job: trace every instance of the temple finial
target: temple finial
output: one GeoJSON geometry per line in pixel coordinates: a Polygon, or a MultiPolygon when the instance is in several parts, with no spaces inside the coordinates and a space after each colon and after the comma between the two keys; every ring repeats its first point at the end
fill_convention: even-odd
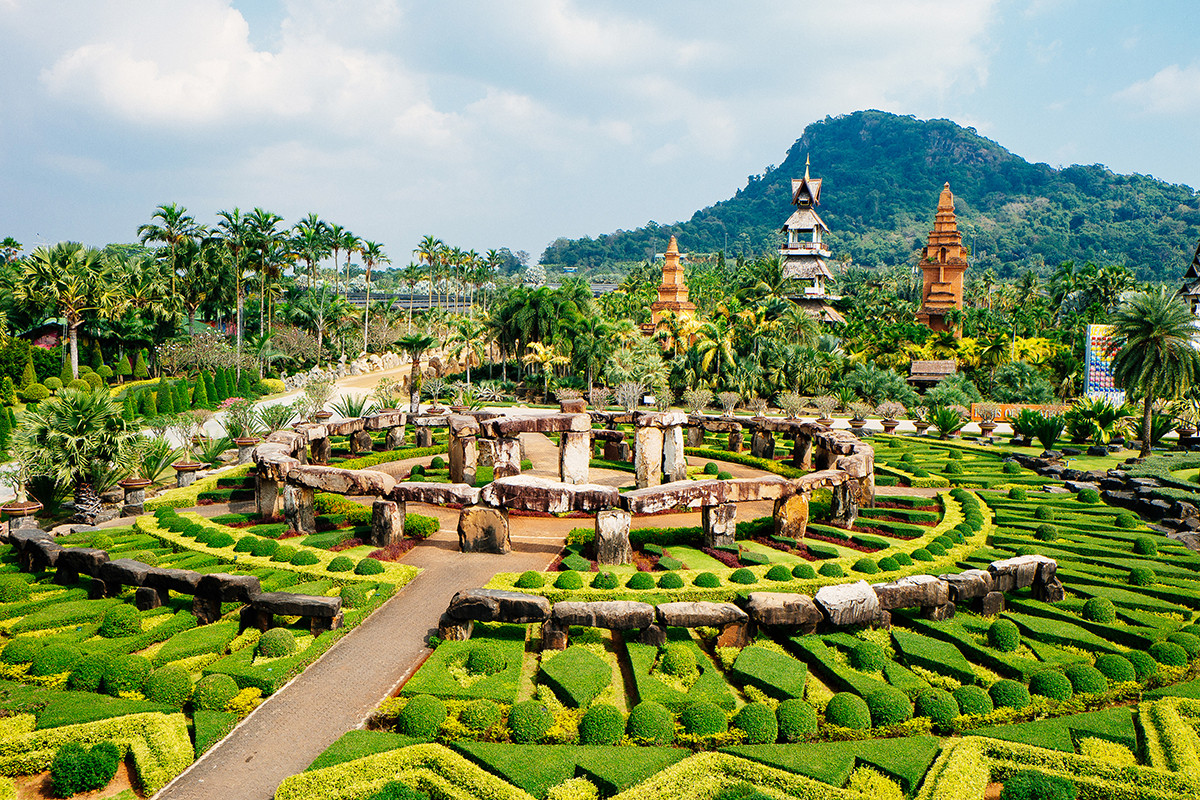
{"type": "Polygon", "coordinates": [[[809,171],[810,161],[810,157],[806,154],[806,161],[804,178],[806,181],[810,179],[809,171]]]}

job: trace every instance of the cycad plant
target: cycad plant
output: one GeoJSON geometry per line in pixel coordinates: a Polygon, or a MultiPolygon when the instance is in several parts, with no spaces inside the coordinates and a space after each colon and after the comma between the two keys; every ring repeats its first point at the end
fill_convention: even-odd
{"type": "Polygon", "coordinates": [[[263,404],[258,407],[258,414],[260,422],[268,434],[280,430],[288,425],[296,415],[296,405],[291,403],[274,403],[272,404],[263,404]]]}
{"type": "Polygon", "coordinates": [[[1065,420],[1062,415],[1036,413],[1038,418],[1033,427],[1033,435],[1042,446],[1044,451],[1052,451],[1057,440],[1064,430],[1065,420]]]}
{"type": "Polygon", "coordinates": [[[358,395],[344,394],[332,406],[333,411],[343,417],[349,419],[358,418],[370,413],[375,409],[368,395],[358,395]]]}
{"type": "Polygon", "coordinates": [[[169,467],[185,455],[185,450],[181,448],[173,448],[165,437],[141,437],[137,447],[137,460],[134,466],[139,476],[156,484],[169,467]]]}
{"type": "Polygon", "coordinates": [[[933,407],[929,419],[931,423],[938,431],[941,439],[947,439],[959,432],[966,425],[966,417],[961,408],[957,406],[947,406],[939,404],[933,407]]]}

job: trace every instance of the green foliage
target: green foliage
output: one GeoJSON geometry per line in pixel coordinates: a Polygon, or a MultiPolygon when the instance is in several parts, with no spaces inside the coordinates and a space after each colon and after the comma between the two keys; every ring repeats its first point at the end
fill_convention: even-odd
{"type": "Polygon", "coordinates": [[[948,729],[956,716],[960,713],[959,705],[952,694],[944,689],[931,688],[923,691],[917,696],[914,713],[917,716],[930,718],[936,725],[944,729],[948,729]]]}
{"type": "Polygon", "coordinates": [[[352,559],[346,556],[337,556],[326,566],[326,570],[333,573],[350,572],[354,569],[355,563],[352,559]]]}
{"type": "Polygon", "coordinates": [[[791,572],[784,564],[775,564],[769,568],[764,577],[768,580],[781,582],[790,580],[793,577],[791,572]]]}
{"type": "Polygon", "coordinates": [[[1036,770],[1023,770],[1014,773],[1005,779],[999,800],[1076,800],[1077,792],[1075,785],[1064,777],[1049,774],[1036,770]]]}
{"type": "Polygon", "coordinates": [[[591,703],[612,682],[612,667],[604,660],[586,648],[578,646],[570,646],[564,651],[548,659],[544,658],[541,669],[541,680],[552,688],[561,701],[569,707],[582,708],[591,703]]]}
{"type": "Polygon", "coordinates": [[[881,646],[871,641],[863,641],[850,650],[849,656],[850,664],[856,669],[871,672],[883,669],[884,665],[890,660],[881,646]]]}
{"type": "Polygon", "coordinates": [[[816,711],[809,703],[797,697],[781,702],[776,709],[776,714],[779,733],[784,742],[797,742],[810,738],[817,732],[818,722],[816,711]]]}
{"type": "Polygon", "coordinates": [[[401,733],[424,740],[430,740],[436,737],[438,730],[447,718],[447,710],[445,702],[438,698],[428,695],[420,694],[409,699],[397,719],[397,727],[401,733]]]}
{"type": "Polygon", "coordinates": [[[100,635],[106,638],[114,638],[133,635],[142,630],[141,614],[136,607],[125,604],[119,604],[112,607],[105,612],[99,631],[100,635]]]}
{"type": "Polygon", "coordinates": [[[713,572],[700,572],[693,580],[694,585],[701,588],[715,588],[720,586],[720,580],[713,572]]]}
{"type": "Polygon", "coordinates": [[[661,651],[657,669],[668,675],[680,678],[693,678],[698,673],[697,658],[695,651],[690,647],[682,643],[668,643],[661,651]]]}
{"type": "Polygon", "coordinates": [[[748,744],[764,744],[773,743],[777,740],[779,733],[778,723],[775,712],[768,704],[760,702],[751,702],[742,707],[733,718],[732,722],[735,727],[744,732],[748,744]]]}
{"type": "Polygon", "coordinates": [[[1057,540],[1059,536],[1059,531],[1057,527],[1049,524],[1040,524],[1035,531],[1034,536],[1037,540],[1047,542],[1052,542],[1057,540]]]}
{"type": "Polygon", "coordinates": [[[1147,566],[1135,566],[1129,570],[1129,584],[1136,586],[1150,586],[1157,582],[1157,578],[1153,569],[1147,566]]]}
{"type": "Polygon", "coordinates": [[[757,583],[758,579],[750,569],[744,567],[735,570],[729,575],[728,580],[733,583],[747,585],[757,583]]]}
{"type": "Polygon", "coordinates": [[[469,673],[476,675],[490,675],[498,673],[505,669],[507,662],[503,650],[496,642],[484,639],[471,643],[465,663],[465,667],[469,673]]]}
{"type": "Polygon", "coordinates": [[[1002,652],[1014,652],[1020,644],[1020,633],[1015,623],[1008,619],[1001,618],[994,621],[988,629],[988,642],[990,646],[1002,652]]]}
{"type": "Polygon", "coordinates": [[[653,576],[648,572],[637,571],[633,574],[625,584],[627,588],[638,590],[646,590],[655,588],[656,584],[653,576]]]}
{"type": "Polygon", "coordinates": [[[200,710],[215,711],[224,711],[226,707],[239,691],[237,683],[229,675],[217,673],[203,676],[196,684],[192,698],[193,707],[200,710]]]}
{"type": "Polygon", "coordinates": [[[844,577],[845,575],[844,571],[841,565],[835,562],[827,562],[822,564],[818,570],[819,574],[826,577],[844,577]]]}
{"type": "Polygon", "coordinates": [[[611,572],[598,572],[593,578],[591,584],[592,588],[603,589],[615,589],[619,584],[619,580],[615,574],[611,572]]]}
{"type": "Polygon", "coordinates": [[[301,550],[291,557],[290,562],[293,566],[310,566],[319,563],[319,559],[316,554],[306,550],[301,550]]]}
{"type": "Polygon", "coordinates": [[[585,745],[614,745],[620,742],[624,734],[626,721],[624,716],[619,709],[612,705],[603,703],[593,703],[585,712],[580,722],[579,730],[581,743],[585,745]]]}
{"type": "Polygon", "coordinates": [[[1116,620],[1116,608],[1113,602],[1107,598],[1099,597],[1088,598],[1085,603],[1082,612],[1083,619],[1106,624],[1110,624],[1116,620]]]}
{"type": "Polygon", "coordinates": [[[35,653],[28,674],[36,676],[43,676],[58,675],[69,672],[76,666],[83,656],[82,651],[74,644],[54,643],[41,648],[35,653]]]}
{"type": "Polygon", "coordinates": [[[567,570],[558,575],[554,583],[555,588],[571,591],[581,589],[584,584],[583,578],[580,573],[572,570],[567,570]]]}
{"type": "Polygon", "coordinates": [[[826,707],[825,713],[826,721],[830,724],[856,730],[868,730],[871,726],[871,711],[866,701],[858,695],[851,692],[839,692],[832,697],[826,707]]]}
{"type": "Polygon", "coordinates": [[[1055,517],[1055,512],[1053,506],[1046,504],[1042,504],[1035,507],[1033,515],[1035,519],[1042,520],[1053,520],[1055,517]]]}
{"type": "Polygon", "coordinates": [[[913,706],[908,697],[902,690],[893,686],[884,686],[868,693],[865,697],[870,713],[873,726],[881,726],[899,724],[912,718],[913,706]]]}
{"type": "Polygon", "coordinates": [[[30,595],[30,588],[28,583],[17,575],[0,575],[0,603],[12,603],[29,601],[30,595]]]}
{"type": "Polygon", "coordinates": [[[741,650],[728,673],[731,679],[744,685],[752,686],[769,696],[781,700],[803,697],[807,678],[807,668],[804,663],[784,654],[751,644],[741,650]]]}
{"type": "Polygon", "coordinates": [[[542,704],[534,700],[529,700],[514,704],[509,713],[509,727],[513,741],[519,744],[529,744],[539,742],[554,723],[553,714],[542,704]]]}
{"type": "Polygon", "coordinates": [[[271,561],[275,562],[286,563],[290,562],[300,551],[295,546],[289,545],[279,545],[271,556],[271,561]]]}
{"type": "Polygon", "coordinates": [[[1090,488],[1086,488],[1078,492],[1076,496],[1077,501],[1086,504],[1096,504],[1100,502],[1100,495],[1097,490],[1090,488]]]}
{"type": "Polygon", "coordinates": [[[151,665],[149,660],[143,656],[134,654],[130,655],[119,655],[113,658],[105,670],[103,675],[102,686],[105,692],[113,696],[118,696],[122,693],[135,692],[140,691],[151,670],[151,665]]]}
{"type": "Polygon", "coordinates": [[[540,588],[544,586],[545,582],[543,575],[539,572],[530,570],[522,573],[518,578],[515,584],[517,588],[527,589],[532,588],[540,588]]]}
{"type": "Polygon", "coordinates": [[[462,709],[459,719],[468,729],[477,732],[484,732],[498,724],[501,718],[501,707],[493,701],[485,699],[479,699],[470,702],[462,709]]]}
{"type": "Polygon", "coordinates": [[[1116,527],[1124,529],[1136,529],[1140,524],[1140,520],[1138,516],[1131,512],[1125,511],[1117,515],[1114,522],[1116,527]]]}
{"type": "Polygon", "coordinates": [[[880,572],[880,567],[871,557],[862,557],[855,562],[852,567],[853,571],[865,574],[876,574],[880,572]]]}
{"type": "Polygon", "coordinates": [[[675,737],[675,724],[672,716],[665,706],[654,701],[642,701],[634,707],[628,719],[627,733],[631,737],[649,744],[664,745],[672,743],[675,737]]]}
{"type": "Polygon", "coordinates": [[[150,673],[145,685],[145,693],[147,698],[152,701],[180,708],[190,699],[193,688],[191,678],[187,671],[177,664],[168,664],[150,673]]]}
{"type": "Polygon", "coordinates": [[[367,557],[362,559],[355,565],[354,572],[356,575],[367,576],[382,574],[385,570],[384,566],[378,559],[367,557]]]}
{"type": "Polygon", "coordinates": [[[725,733],[728,727],[728,721],[725,711],[715,704],[705,701],[699,701],[688,704],[680,714],[680,722],[685,733],[702,737],[725,733]]]}
{"type": "Polygon", "coordinates": [[[880,571],[889,572],[898,570],[900,566],[899,562],[892,556],[885,556],[876,563],[880,571]]]}
{"type": "MultiPolygon", "coordinates": [[[[87,653],[76,665],[71,674],[68,684],[71,689],[84,692],[95,692],[99,690],[104,676],[113,658],[111,654],[104,652],[87,653]]],[[[8,662],[6,646],[4,653],[4,660],[8,662]]]]}
{"type": "Polygon", "coordinates": [[[1029,705],[1031,701],[1030,695],[1026,686],[1016,681],[1008,679],[1002,679],[991,686],[988,691],[995,708],[1006,708],[1023,709],[1029,705]]]}
{"type": "Polygon", "coordinates": [[[972,685],[962,685],[952,693],[954,698],[958,703],[962,714],[987,714],[993,710],[994,704],[989,693],[980,686],[972,685]]]}
{"type": "Polygon", "coordinates": [[[1195,659],[1200,653],[1200,637],[1188,632],[1179,631],[1171,634],[1166,637],[1166,641],[1178,645],[1184,649],[1189,659],[1195,659]]]}
{"type": "Polygon", "coordinates": [[[122,749],[112,742],[104,741],[93,745],[90,749],[75,741],[64,745],[56,752],[50,767],[52,792],[57,796],[65,798],[78,793],[104,788],[114,777],[123,753],[122,749]]]}
{"type": "Polygon", "coordinates": [[[1072,682],[1066,675],[1056,670],[1047,670],[1034,674],[1031,678],[1029,686],[1030,693],[1059,701],[1069,700],[1075,692],[1072,682]]]}
{"type": "MultiPolygon", "coordinates": [[[[195,754],[197,758],[226,736],[236,725],[239,719],[237,714],[231,712],[199,710],[194,710],[193,715],[195,734],[195,754]]],[[[349,733],[360,733],[358,730],[349,733]]]]}
{"type": "Polygon", "coordinates": [[[1148,536],[1139,536],[1135,538],[1133,545],[1133,553],[1145,556],[1156,556],[1158,552],[1157,546],[1154,540],[1148,536]]]}
{"type": "Polygon", "coordinates": [[[1129,659],[1124,656],[1113,653],[1105,653],[1096,657],[1095,667],[1109,682],[1118,683],[1137,680],[1137,673],[1129,659]]]}
{"type": "Polygon", "coordinates": [[[265,658],[280,658],[297,652],[295,638],[291,631],[286,628],[272,628],[261,635],[256,646],[256,655],[265,658]]]}

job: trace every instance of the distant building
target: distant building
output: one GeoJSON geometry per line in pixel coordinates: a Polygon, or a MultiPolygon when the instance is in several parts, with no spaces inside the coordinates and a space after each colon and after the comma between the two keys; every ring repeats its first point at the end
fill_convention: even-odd
{"type": "Polygon", "coordinates": [[[663,281],[658,290],[658,299],[651,307],[652,322],[642,328],[649,336],[653,334],[666,311],[670,311],[677,317],[694,315],[696,306],[688,300],[688,292],[683,269],[680,263],[680,257],[676,237],[672,236],[664,256],[662,271],[663,281]]]}
{"type": "Polygon", "coordinates": [[[934,229],[930,232],[927,245],[922,252],[920,264],[923,274],[922,302],[916,319],[936,331],[954,330],[945,317],[952,309],[963,309],[963,277],[968,265],[954,210],[954,197],[947,182],[940,195],[936,213],[934,229]]]}
{"type": "Polygon", "coordinates": [[[782,274],[785,279],[793,279],[805,282],[803,294],[792,296],[792,300],[818,319],[828,322],[845,322],[845,318],[828,303],[841,297],[827,295],[826,281],[833,278],[824,261],[831,256],[822,241],[822,236],[829,230],[815,209],[820,201],[822,179],[810,177],[810,165],[807,157],[804,178],[792,180],[792,203],[797,207],[781,229],[787,237],[779,252],[783,261],[782,274]]]}
{"type": "Polygon", "coordinates": [[[1193,314],[1197,314],[1197,308],[1200,303],[1200,243],[1198,243],[1194,256],[1184,278],[1184,282],[1178,293],[1188,304],[1193,314]]]}
{"type": "Polygon", "coordinates": [[[913,361],[910,365],[910,373],[908,381],[916,387],[923,391],[935,385],[944,378],[956,373],[956,360],[949,360],[913,361]]]}

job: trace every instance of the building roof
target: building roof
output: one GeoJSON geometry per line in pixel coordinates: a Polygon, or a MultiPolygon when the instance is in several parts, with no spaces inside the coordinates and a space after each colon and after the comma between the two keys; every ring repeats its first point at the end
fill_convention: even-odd
{"type": "Polygon", "coordinates": [[[783,278],[788,279],[812,279],[820,277],[831,279],[833,276],[825,265],[823,259],[818,256],[806,254],[802,255],[793,255],[789,254],[783,265],[783,278]]]}
{"type": "Polygon", "coordinates": [[[938,380],[957,372],[957,365],[954,359],[948,360],[916,360],[910,363],[910,379],[921,379],[938,380]]]}
{"type": "Polygon", "coordinates": [[[818,228],[827,232],[828,228],[814,209],[805,207],[799,208],[793,212],[781,229],[782,231],[795,230],[812,230],[818,228]]]}
{"type": "Polygon", "coordinates": [[[834,308],[828,302],[826,297],[810,296],[791,296],[790,299],[799,307],[822,322],[845,323],[845,318],[834,308]]]}
{"type": "Polygon", "coordinates": [[[803,179],[792,179],[792,203],[799,206],[803,203],[817,206],[819,202],[822,179],[818,178],[811,178],[809,174],[809,159],[806,155],[805,173],[803,179]]]}

